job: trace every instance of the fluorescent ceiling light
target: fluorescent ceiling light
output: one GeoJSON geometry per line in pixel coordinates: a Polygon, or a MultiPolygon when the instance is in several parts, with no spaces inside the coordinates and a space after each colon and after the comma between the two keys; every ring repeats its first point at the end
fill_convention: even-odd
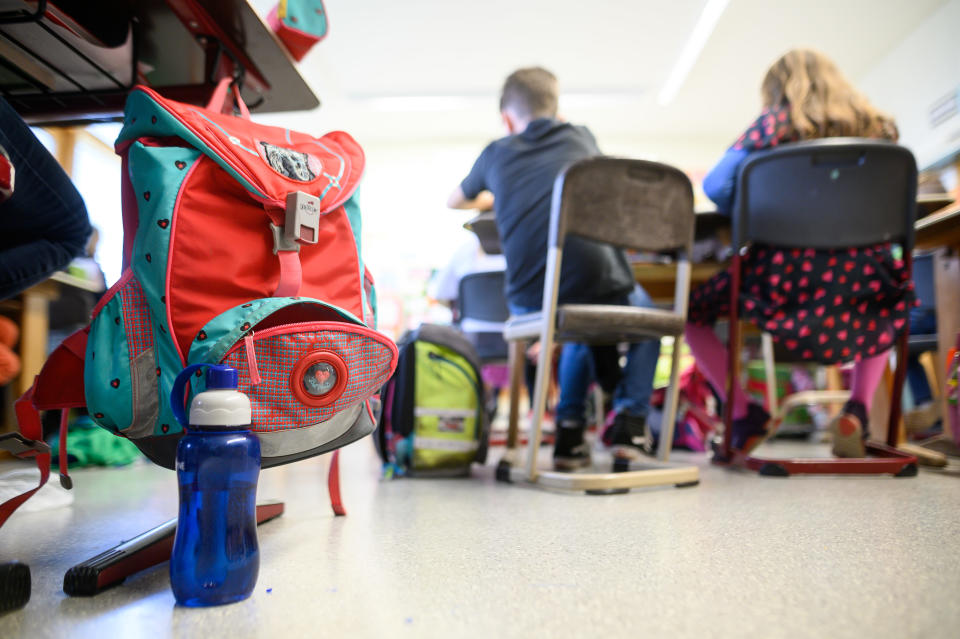
{"type": "MultiPolygon", "coordinates": [[[[370,110],[380,112],[451,112],[478,108],[487,109],[496,108],[498,99],[496,93],[468,94],[455,95],[373,95],[351,96],[352,100],[358,105],[370,110]]],[[[627,90],[605,90],[564,92],[559,96],[561,108],[575,108],[614,106],[632,104],[644,97],[645,93],[641,88],[627,90]]]]}
{"type": "Polygon", "coordinates": [[[454,111],[470,107],[475,98],[452,95],[412,95],[408,96],[388,96],[367,98],[361,100],[364,106],[374,111],[383,112],[410,112],[427,111],[431,112],[454,111]]]}
{"type": "Polygon", "coordinates": [[[702,12],[668,77],[667,81],[658,96],[658,102],[661,106],[665,106],[672,102],[683,83],[728,4],[729,0],[707,0],[702,12]]]}

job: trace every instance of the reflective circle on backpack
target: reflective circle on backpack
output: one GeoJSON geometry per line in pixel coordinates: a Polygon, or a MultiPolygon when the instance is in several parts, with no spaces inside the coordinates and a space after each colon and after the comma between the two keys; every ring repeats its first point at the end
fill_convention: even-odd
{"type": "Polygon", "coordinates": [[[338,399],[345,389],[348,378],[348,372],[345,362],[336,354],[329,351],[314,351],[301,358],[294,367],[290,379],[291,390],[296,398],[303,404],[314,407],[320,407],[329,405],[338,399]]]}

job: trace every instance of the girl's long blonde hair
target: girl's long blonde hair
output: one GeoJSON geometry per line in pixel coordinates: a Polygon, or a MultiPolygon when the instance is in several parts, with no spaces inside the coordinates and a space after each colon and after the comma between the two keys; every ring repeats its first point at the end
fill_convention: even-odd
{"type": "Polygon", "coordinates": [[[821,53],[807,49],[795,49],[786,53],[771,66],[764,79],[761,88],[764,107],[768,108],[788,104],[792,123],[801,139],[846,136],[897,139],[898,133],[893,119],[874,108],[865,97],[852,86],[831,60],[821,53]]]}

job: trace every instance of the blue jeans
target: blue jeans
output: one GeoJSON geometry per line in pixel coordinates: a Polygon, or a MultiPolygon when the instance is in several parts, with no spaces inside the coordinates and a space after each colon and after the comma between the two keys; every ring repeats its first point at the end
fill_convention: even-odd
{"type": "MultiPolygon", "coordinates": [[[[616,411],[638,416],[647,416],[656,366],[660,350],[660,340],[650,339],[630,344],[620,380],[614,394],[614,407],[616,411]]],[[[588,344],[576,342],[567,342],[563,346],[558,367],[560,395],[556,410],[557,420],[583,420],[586,409],[586,398],[589,385],[597,378],[593,355],[588,344]]],[[[652,300],[638,284],[632,293],[615,304],[639,307],[654,307],[652,300]]],[[[508,304],[512,314],[519,315],[542,310],[537,308],[531,308],[508,304]]]]}
{"type": "Polygon", "coordinates": [[[91,229],[83,200],[63,170],[10,105],[0,98],[0,143],[9,155],[15,171],[14,193],[10,199],[0,203],[0,300],[12,296],[24,289],[45,279],[54,272],[67,266],[74,257],[82,254],[91,229]]]}

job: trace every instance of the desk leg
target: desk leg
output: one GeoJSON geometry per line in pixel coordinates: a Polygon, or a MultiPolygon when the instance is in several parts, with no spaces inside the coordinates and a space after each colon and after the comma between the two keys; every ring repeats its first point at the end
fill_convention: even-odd
{"type": "Polygon", "coordinates": [[[523,384],[525,360],[525,341],[509,341],[508,364],[510,371],[510,385],[508,431],[506,444],[508,460],[512,463],[519,461],[512,458],[518,448],[519,414],[519,406],[520,392],[523,384]]]}
{"type": "Polygon", "coordinates": [[[21,371],[17,387],[17,394],[21,395],[29,389],[35,377],[40,371],[46,359],[49,328],[49,319],[48,315],[49,301],[57,296],[57,289],[48,282],[26,289],[22,294],[21,337],[20,343],[21,371]]]}
{"type": "MultiPolygon", "coordinates": [[[[948,253],[941,251],[934,256],[934,276],[939,357],[937,362],[938,370],[944,371],[946,353],[955,346],[958,333],[960,333],[960,258],[954,253],[948,253]]],[[[951,426],[946,416],[948,415],[945,395],[940,393],[941,413],[945,418],[943,422],[943,431],[945,436],[952,439],[951,426]]]]}

